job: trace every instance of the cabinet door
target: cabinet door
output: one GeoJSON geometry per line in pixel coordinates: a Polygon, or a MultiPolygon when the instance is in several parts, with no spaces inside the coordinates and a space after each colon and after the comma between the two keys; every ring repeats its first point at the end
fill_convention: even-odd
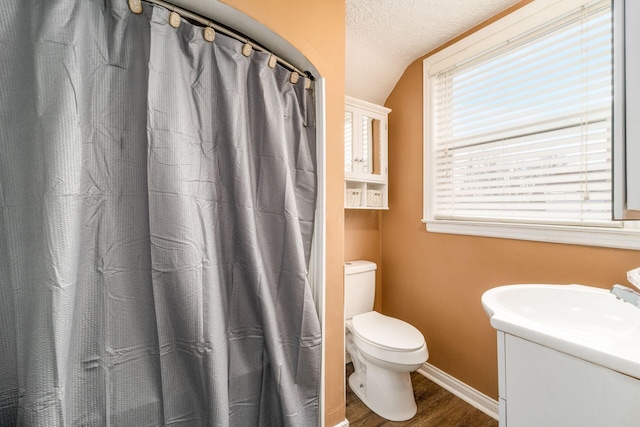
{"type": "Polygon", "coordinates": [[[570,427],[602,427],[606,426],[633,427],[640,425],[640,380],[511,335],[506,334],[505,357],[506,427],[534,427],[547,426],[570,427]]]}
{"type": "Polygon", "coordinates": [[[360,161],[362,174],[367,175],[373,175],[374,179],[381,179],[384,174],[386,174],[385,154],[383,150],[384,144],[386,121],[382,117],[377,117],[370,113],[364,112],[361,117],[360,125],[361,129],[362,141],[360,161]]]}
{"type": "Polygon", "coordinates": [[[344,129],[345,139],[345,145],[344,150],[345,154],[344,159],[344,169],[345,175],[352,175],[355,171],[354,165],[355,153],[354,128],[353,123],[354,125],[355,114],[353,110],[345,109],[345,122],[344,129]]]}
{"type": "Polygon", "coordinates": [[[386,180],[387,168],[387,119],[385,115],[347,105],[345,109],[345,161],[344,165],[345,177],[349,178],[381,182],[386,180]]]}

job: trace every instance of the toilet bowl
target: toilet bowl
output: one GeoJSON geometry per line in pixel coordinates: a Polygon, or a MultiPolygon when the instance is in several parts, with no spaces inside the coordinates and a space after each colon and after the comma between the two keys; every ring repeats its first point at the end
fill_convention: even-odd
{"type": "Polygon", "coordinates": [[[412,418],[417,410],[410,376],[410,372],[417,370],[425,363],[428,357],[428,350],[423,336],[415,327],[404,321],[373,311],[373,295],[375,291],[375,264],[367,261],[354,261],[345,264],[345,344],[354,366],[354,372],[349,378],[349,386],[363,403],[380,416],[393,421],[403,421],[412,418]]]}

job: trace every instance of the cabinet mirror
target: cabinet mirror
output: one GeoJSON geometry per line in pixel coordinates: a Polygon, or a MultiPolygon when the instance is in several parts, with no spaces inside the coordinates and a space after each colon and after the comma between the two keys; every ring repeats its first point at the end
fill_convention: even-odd
{"type": "Polygon", "coordinates": [[[354,149],[353,126],[353,113],[350,111],[345,111],[345,123],[344,127],[345,141],[345,153],[344,160],[345,158],[344,168],[345,172],[354,172],[353,164],[354,162],[354,149]]]}
{"type": "Polygon", "coordinates": [[[382,174],[381,162],[381,135],[380,133],[381,121],[364,115],[362,117],[362,133],[363,137],[362,152],[362,158],[361,160],[363,173],[369,174],[380,175],[382,174]]]}

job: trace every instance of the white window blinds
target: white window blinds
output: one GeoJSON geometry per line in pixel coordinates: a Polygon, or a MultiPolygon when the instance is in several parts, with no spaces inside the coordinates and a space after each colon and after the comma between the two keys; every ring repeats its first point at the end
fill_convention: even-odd
{"type": "Polygon", "coordinates": [[[611,220],[611,122],[612,64],[610,1],[598,1],[463,62],[431,75],[431,92],[432,184],[432,209],[434,219],[448,219],[576,225],[617,226],[611,220]]]}

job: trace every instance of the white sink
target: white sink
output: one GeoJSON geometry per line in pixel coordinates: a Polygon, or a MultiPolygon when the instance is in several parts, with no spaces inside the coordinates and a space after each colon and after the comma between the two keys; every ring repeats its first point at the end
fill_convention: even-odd
{"type": "Polygon", "coordinates": [[[483,294],[482,303],[493,327],[499,330],[631,376],[640,379],[640,309],[628,303],[619,300],[607,290],[579,285],[557,285],[526,284],[503,286],[491,289],[483,294]]]}

